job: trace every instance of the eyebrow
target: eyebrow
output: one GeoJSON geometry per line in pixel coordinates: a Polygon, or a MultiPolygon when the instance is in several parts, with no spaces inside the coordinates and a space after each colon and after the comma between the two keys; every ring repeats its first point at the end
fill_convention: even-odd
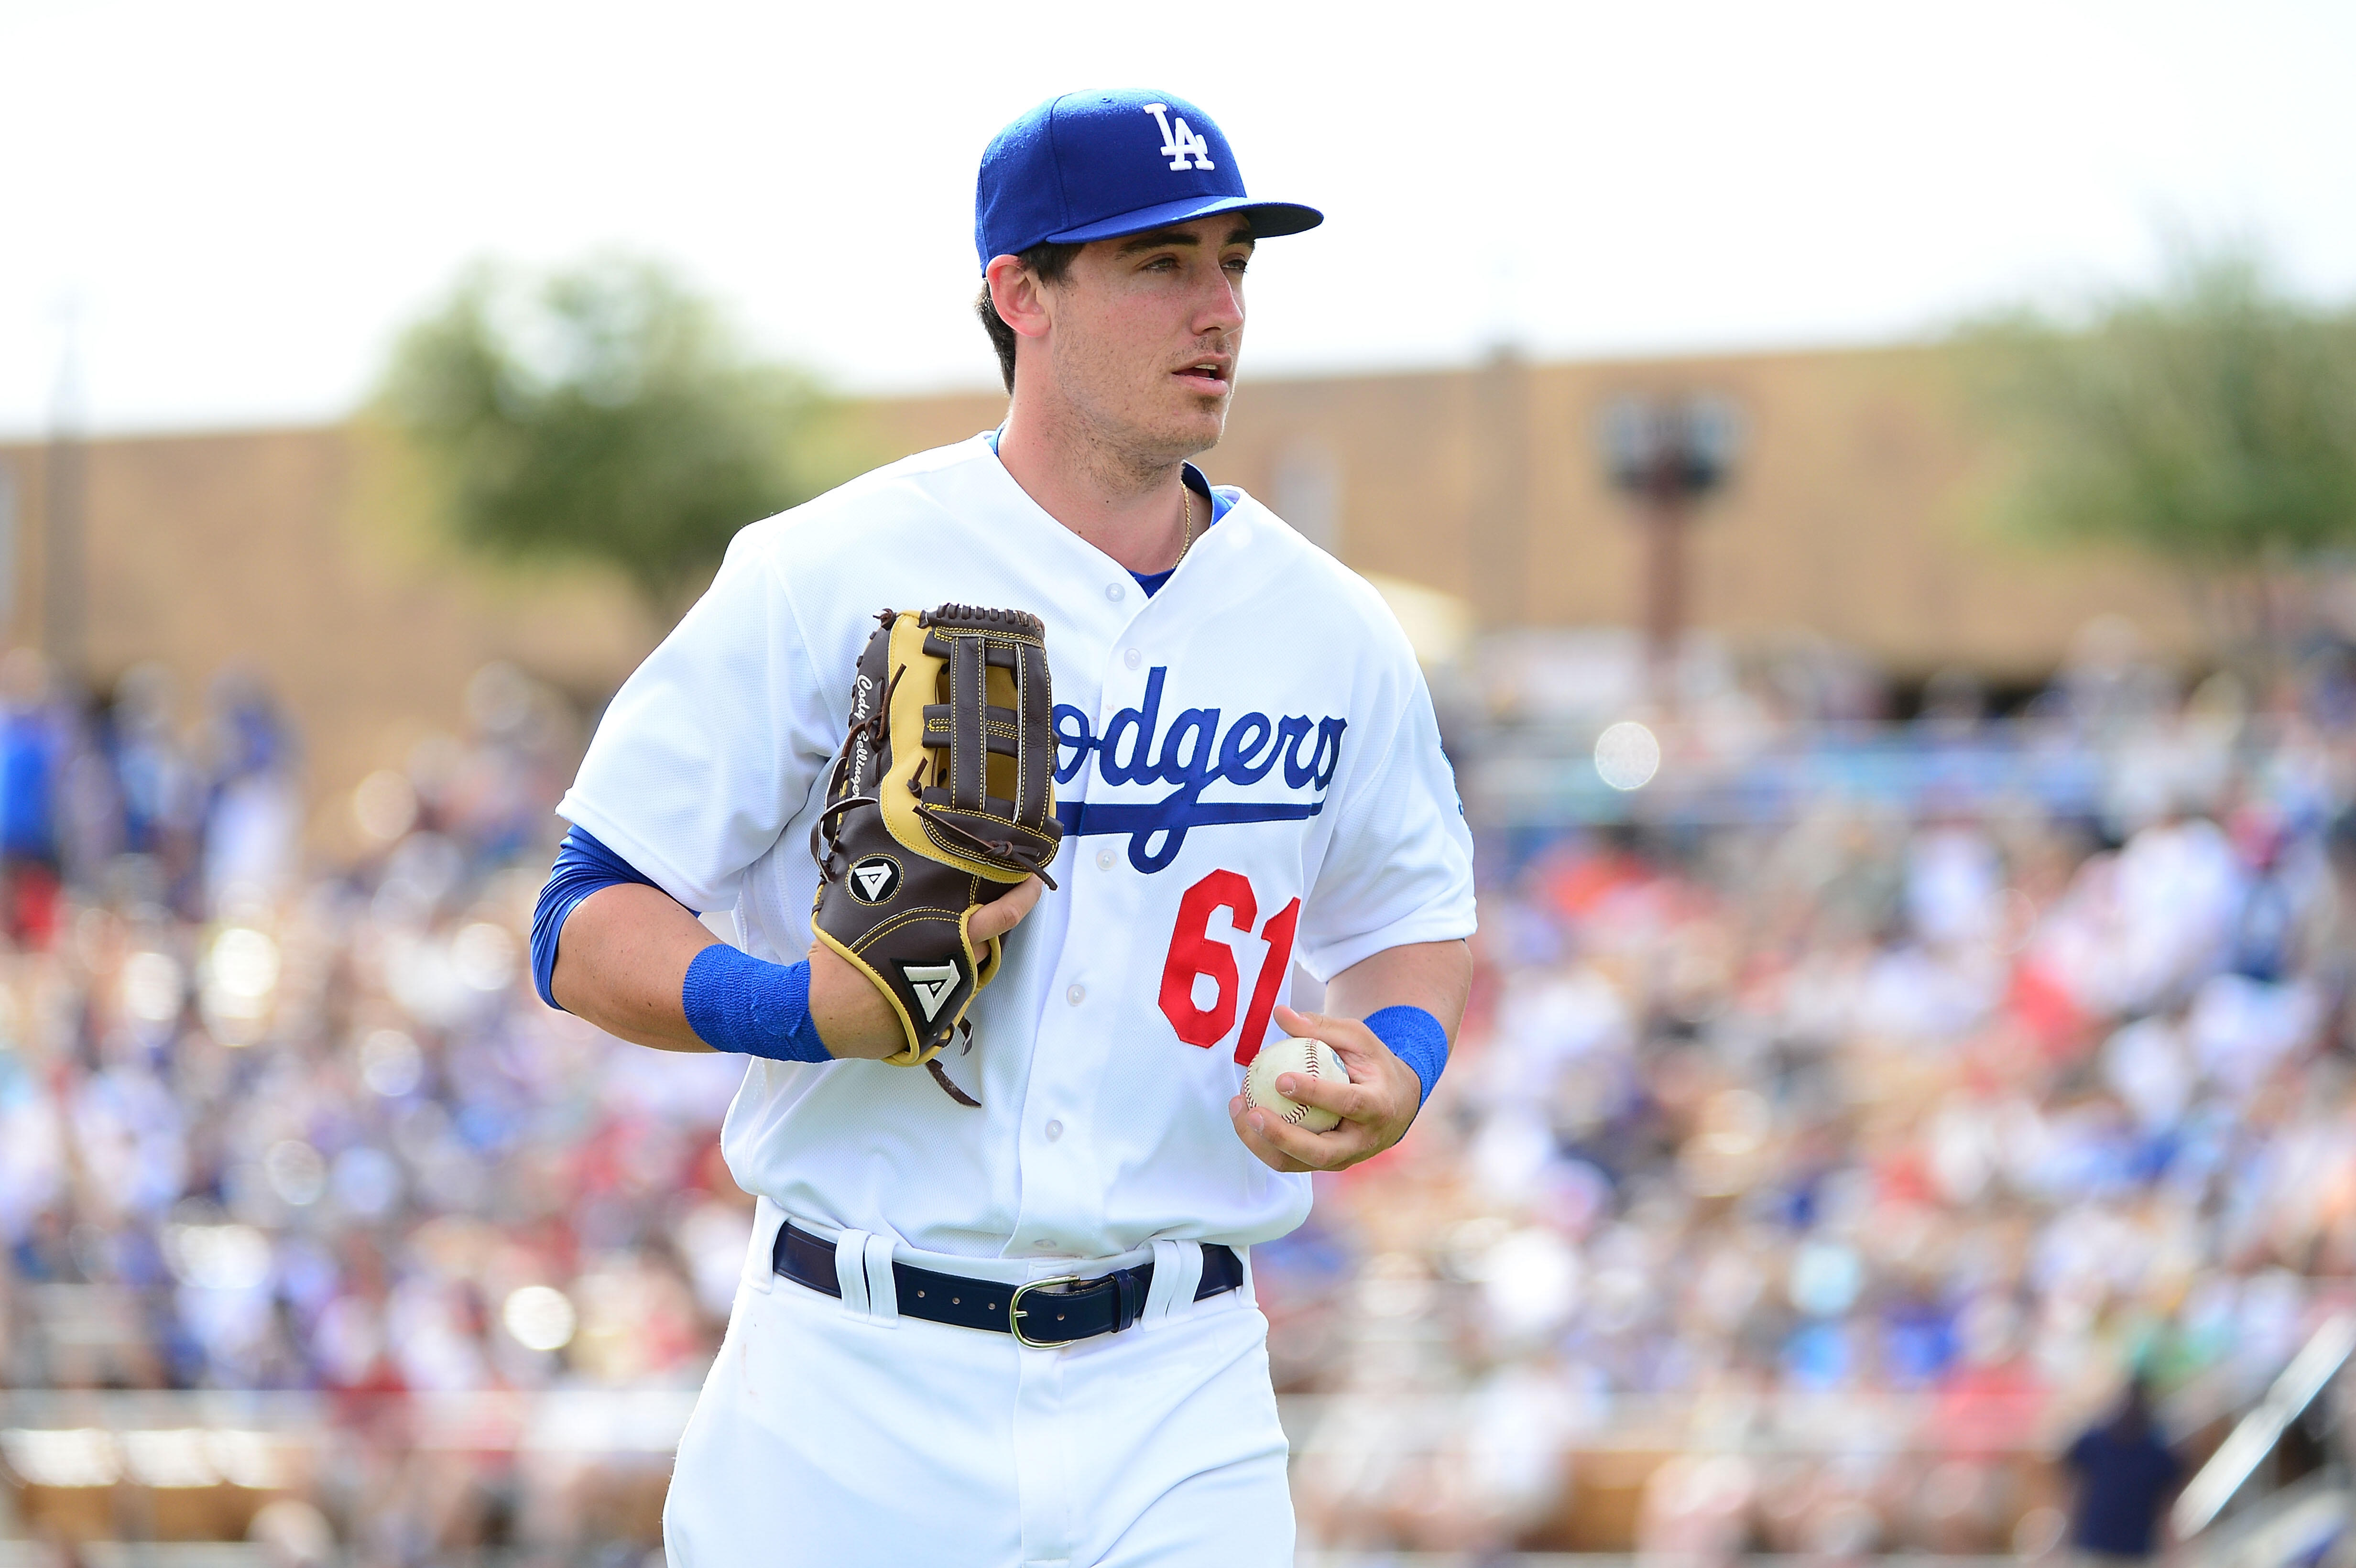
{"type": "MultiPolygon", "coordinates": [[[[1184,229],[1171,229],[1149,232],[1133,238],[1121,246],[1116,254],[1126,255],[1166,246],[1199,247],[1201,241],[1194,233],[1184,229]]],[[[1248,225],[1233,229],[1221,244],[1226,245],[1241,244],[1257,245],[1248,225]]]]}

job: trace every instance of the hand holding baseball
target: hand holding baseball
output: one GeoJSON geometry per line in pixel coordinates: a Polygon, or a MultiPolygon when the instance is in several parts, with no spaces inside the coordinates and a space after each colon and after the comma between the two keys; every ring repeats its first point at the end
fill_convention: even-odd
{"type": "Polygon", "coordinates": [[[1334,1082],[1348,1082],[1347,1072],[1335,1051],[1320,1040],[1283,1037],[1265,1042],[1249,1065],[1244,1082],[1244,1096],[1248,1108],[1271,1110],[1284,1122],[1315,1134],[1337,1127],[1341,1117],[1332,1110],[1294,1101],[1275,1087],[1280,1077],[1290,1073],[1334,1082]]]}
{"type": "Polygon", "coordinates": [[[1358,1019],[1304,1013],[1279,1006],[1274,1022],[1286,1035],[1324,1042],[1338,1056],[1348,1076],[1346,1081],[1287,1071],[1275,1075],[1274,1092],[1301,1106],[1330,1112],[1341,1119],[1330,1131],[1317,1132],[1288,1124],[1273,1107],[1250,1105],[1240,1093],[1230,1101],[1230,1113],[1239,1137],[1261,1160],[1279,1171],[1337,1170],[1360,1162],[1393,1146],[1403,1136],[1420,1105],[1420,1084],[1415,1073],[1358,1019]]]}

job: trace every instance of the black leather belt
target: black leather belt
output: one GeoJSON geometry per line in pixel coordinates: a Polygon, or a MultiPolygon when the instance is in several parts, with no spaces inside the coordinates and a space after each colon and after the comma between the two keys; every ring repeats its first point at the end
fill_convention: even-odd
{"type": "MultiPolygon", "coordinates": [[[[899,1315],[969,1328],[1012,1334],[1026,1346],[1055,1346],[1125,1329],[1137,1320],[1148,1297],[1154,1270],[1151,1261],[1097,1277],[1064,1276],[1013,1285],[932,1271],[895,1261],[892,1265],[899,1315]]],[[[773,1253],[774,1271],[805,1286],[840,1298],[841,1292],[835,1263],[836,1244],[785,1222],[779,1229],[773,1253]]],[[[1194,1298],[1197,1301],[1241,1286],[1244,1270],[1237,1253],[1222,1243],[1202,1244],[1203,1272],[1194,1298]]]]}

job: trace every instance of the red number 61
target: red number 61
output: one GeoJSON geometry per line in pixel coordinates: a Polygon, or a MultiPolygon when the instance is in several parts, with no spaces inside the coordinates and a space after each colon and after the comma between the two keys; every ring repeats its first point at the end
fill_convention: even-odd
{"type": "MultiPolygon", "coordinates": [[[[1241,980],[1233,947],[1207,933],[1212,912],[1225,907],[1235,928],[1249,933],[1258,916],[1257,900],[1248,878],[1228,869],[1214,870],[1186,891],[1181,902],[1160,987],[1159,1006],[1182,1040],[1205,1050],[1215,1046],[1235,1022],[1241,980]],[[1211,1008],[1197,1008],[1193,997],[1196,976],[1211,977],[1216,992],[1211,1008]]],[[[1288,971],[1300,908],[1297,896],[1269,919],[1258,933],[1269,948],[1256,978],[1234,1058],[1248,1066],[1261,1046],[1281,982],[1288,971]]]]}

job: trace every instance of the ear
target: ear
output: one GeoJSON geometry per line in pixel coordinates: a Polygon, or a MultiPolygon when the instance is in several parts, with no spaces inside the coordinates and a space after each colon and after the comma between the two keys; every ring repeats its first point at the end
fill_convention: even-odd
{"type": "Polygon", "coordinates": [[[1020,336],[1036,338],[1044,337],[1051,323],[1051,314],[1045,298],[1047,292],[1016,255],[1003,254],[991,259],[985,274],[991,302],[1002,321],[1020,336]]]}

